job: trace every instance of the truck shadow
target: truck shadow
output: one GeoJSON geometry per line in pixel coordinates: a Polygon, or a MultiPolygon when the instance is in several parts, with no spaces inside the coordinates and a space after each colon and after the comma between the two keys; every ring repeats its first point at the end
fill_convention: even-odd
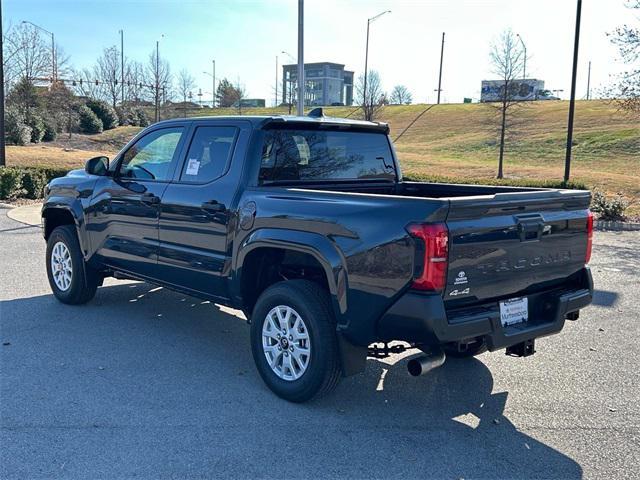
{"type": "MultiPolygon", "coordinates": [[[[82,453],[91,457],[93,471],[77,470],[79,476],[92,477],[104,467],[114,476],[129,477],[136,468],[121,461],[124,449],[153,445],[143,460],[155,467],[154,476],[171,476],[176,465],[189,463],[190,475],[207,476],[214,463],[220,476],[228,465],[241,463],[246,477],[265,476],[303,477],[504,478],[582,478],[582,469],[573,459],[518,430],[504,414],[508,392],[495,392],[491,371],[478,359],[448,360],[443,367],[417,379],[406,374],[405,358],[395,357],[389,361],[369,360],[366,373],[345,379],[333,395],[299,406],[276,398],[263,384],[254,367],[249,347],[247,326],[232,313],[226,313],[214,305],[140,282],[101,287],[95,300],[82,307],[63,306],[50,295],[6,301],[1,303],[3,343],[4,387],[13,394],[2,405],[3,427],[18,429],[24,424],[50,424],[56,428],[89,422],[96,428],[85,434],[82,453]],[[258,458],[272,458],[274,426],[294,433],[294,440],[278,447],[287,464],[266,464],[258,458]],[[104,440],[101,427],[117,433],[120,425],[144,425],[150,437],[137,437],[134,445],[117,435],[104,440]],[[178,433],[157,437],[158,429],[179,428],[178,433]]],[[[30,440],[12,442],[7,457],[29,461],[30,440]]],[[[75,441],[55,432],[58,452],[75,441]]]]}

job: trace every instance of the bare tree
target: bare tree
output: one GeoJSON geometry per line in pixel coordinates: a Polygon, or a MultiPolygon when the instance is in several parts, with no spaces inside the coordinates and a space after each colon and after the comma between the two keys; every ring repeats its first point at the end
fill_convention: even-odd
{"type": "Polygon", "coordinates": [[[99,81],[95,74],[95,69],[85,68],[81,70],[75,70],[72,74],[75,80],[74,90],[77,95],[92,98],[99,98],[99,81]]]}
{"type": "Polygon", "coordinates": [[[29,24],[21,23],[11,28],[7,33],[5,41],[7,46],[5,54],[6,60],[11,67],[12,73],[15,79],[26,78],[30,80],[37,78],[52,78],[53,74],[53,63],[51,45],[45,41],[39,30],[29,24]]]}
{"type": "Polygon", "coordinates": [[[361,74],[358,78],[356,86],[356,95],[357,101],[361,106],[364,119],[370,121],[375,120],[386,101],[385,95],[382,89],[381,80],[377,71],[372,70],[368,72],[367,81],[366,97],[365,99],[364,84],[364,75],[361,74]]]}
{"type": "Polygon", "coordinates": [[[155,105],[155,121],[160,121],[160,106],[165,100],[171,96],[171,88],[172,78],[169,63],[158,56],[157,50],[153,50],[149,57],[146,70],[146,82],[151,88],[153,97],[153,101],[155,105]]]}
{"type": "Polygon", "coordinates": [[[510,125],[515,121],[516,106],[521,105],[518,96],[522,83],[518,80],[522,75],[525,58],[524,51],[515,34],[510,30],[505,30],[497,41],[491,46],[490,59],[493,73],[499,77],[500,87],[497,102],[487,103],[494,109],[499,123],[499,159],[497,176],[498,180],[503,178],[503,165],[506,135],[510,125]]]}
{"type": "Polygon", "coordinates": [[[144,98],[146,89],[144,85],[145,79],[145,68],[140,62],[134,61],[130,61],[125,64],[126,71],[125,74],[125,81],[126,85],[125,90],[125,98],[128,103],[139,103],[144,98]]]}
{"type": "Polygon", "coordinates": [[[99,93],[100,97],[108,101],[115,108],[122,94],[121,69],[121,59],[119,50],[114,45],[103,50],[102,54],[98,59],[94,69],[96,78],[99,80],[99,93]]]}
{"type": "Polygon", "coordinates": [[[407,87],[403,85],[396,85],[393,89],[391,94],[390,101],[391,104],[412,104],[412,96],[407,87]]]}
{"type": "Polygon", "coordinates": [[[195,79],[186,69],[182,69],[178,74],[177,83],[177,87],[178,93],[183,103],[184,114],[186,117],[187,104],[187,100],[190,96],[191,92],[195,87],[195,79]]]}
{"type": "MultiPolygon", "coordinates": [[[[612,42],[619,48],[620,57],[630,68],[619,76],[617,83],[609,93],[616,97],[616,101],[622,109],[635,114],[640,115],[640,28],[625,24],[610,34],[612,42]]],[[[629,9],[640,10],[640,0],[628,0],[627,5],[629,9]]]]}

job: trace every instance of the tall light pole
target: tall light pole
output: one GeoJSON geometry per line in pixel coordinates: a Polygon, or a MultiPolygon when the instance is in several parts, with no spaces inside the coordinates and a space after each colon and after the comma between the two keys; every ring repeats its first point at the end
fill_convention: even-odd
{"type": "Polygon", "coordinates": [[[275,100],[274,107],[278,107],[278,67],[279,69],[278,62],[278,55],[275,56],[276,64],[275,62],[276,67],[275,72],[275,100]]]}
{"type": "Polygon", "coordinates": [[[366,104],[367,95],[367,88],[368,66],[368,55],[369,37],[370,23],[371,23],[387,13],[391,13],[391,11],[387,10],[373,17],[367,19],[367,32],[366,36],[365,59],[365,64],[363,92],[363,104],[366,104]]]}
{"type": "Polygon", "coordinates": [[[24,20],[20,23],[24,24],[28,24],[42,31],[51,36],[51,50],[52,72],[52,84],[56,81],[57,74],[56,69],[55,46],[55,38],[53,33],[45,29],[44,28],[29,21],[24,20]]]}
{"type": "Polygon", "coordinates": [[[523,80],[526,79],[526,74],[527,54],[527,50],[526,45],[523,40],[520,34],[516,34],[518,39],[519,39],[523,47],[524,53],[523,72],[523,80]]]}
{"type": "MultiPolygon", "coordinates": [[[[291,77],[291,72],[289,71],[287,76],[284,81],[289,84],[289,98],[288,102],[289,110],[289,115],[291,115],[292,111],[293,84],[291,77]]],[[[296,63],[295,59],[292,55],[287,52],[283,50],[281,53],[289,57],[292,62],[296,63]]],[[[283,90],[283,97],[286,102],[286,87],[284,92],[283,90]]]]}
{"type": "MultiPolygon", "coordinates": [[[[155,120],[157,123],[160,119],[160,112],[159,108],[160,102],[160,67],[159,62],[160,64],[159,49],[159,43],[160,39],[156,40],[156,61],[155,82],[155,86],[156,90],[155,95],[155,120]]],[[[165,38],[163,33],[160,38],[165,38]]]]}
{"type": "Polygon", "coordinates": [[[437,104],[440,104],[441,94],[442,90],[441,85],[442,87],[442,82],[443,60],[444,51],[445,37],[445,32],[443,32],[442,37],[441,54],[440,63],[439,76],[439,80],[437,94],[437,104]]]}
{"type": "Polygon", "coordinates": [[[297,111],[297,116],[302,116],[304,113],[304,88],[305,84],[304,71],[304,0],[298,0],[298,88],[297,111]]]}
{"type": "Polygon", "coordinates": [[[591,75],[591,71],[592,63],[593,62],[589,61],[588,68],[588,75],[587,88],[587,92],[586,99],[589,100],[590,100],[590,91],[591,75]]]}
{"type": "Polygon", "coordinates": [[[212,77],[212,86],[213,90],[212,99],[212,108],[215,108],[216,100],[216,88],[215,90],[216,82],[216,64],[215,60],[212,60],[212,73],[207,72],[203,70],[203,73],[211,77],[212,77]]]}
{"type": "Polygon", "coordinates": [[[573,137],[573,132],[575,109],[575,102],[579,48],[580,30],[581,18],[582,0],[577,0],[577,7],[575,33],[574,50],[572,80],[568,122],[568,129],[565,164],[564,183],[568,182],[570,177],[570,172],[573,137]]]}
{"type": "MultiPolygon", "coordinates": [[[[3,45],[3,39],[4,35],[0,34],[0,166],[5,166],[6,162],[5,151],[5,136],[4,93],[4,68],[3,45]]],[[[2,5],[0,0],[0,32],[4,32],[2,25],[2,5]]]]}
{"type": "Polygon", "coordinates": [[[124,50],[123,29],[119,30],[121,43],[121,52],[120,50],[121,58],[121,103],[123,107],[124,105],[125,86],[124,81],[124,50]]]}

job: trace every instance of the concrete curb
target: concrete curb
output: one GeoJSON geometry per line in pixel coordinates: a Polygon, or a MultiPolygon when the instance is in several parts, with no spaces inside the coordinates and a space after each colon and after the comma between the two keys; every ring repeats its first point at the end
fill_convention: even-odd
{"type": "Polygon", "coordinates": [[[615,221],[604,221],[596,220],[594,223],[594,229],[598,231],[640,231],[640,223],[636,223],[615,221]]]}
{"type": "Polygon", "coordinates": [[[42,203],[36,203],[34,204],[26,205],[14,208],[7,212],[7,216],[13,220],[31,226],[41,226],[41,213],[42,203]]]}

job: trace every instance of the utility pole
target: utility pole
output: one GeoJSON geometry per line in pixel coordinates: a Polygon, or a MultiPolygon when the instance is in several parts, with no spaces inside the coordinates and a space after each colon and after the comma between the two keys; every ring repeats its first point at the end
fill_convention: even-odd
{"type": "Polygon", "coordinates": [[[590,91],[591,73],[591,69],[592,63],[593,62],[589,61],[588,68],[588,73],[587,92],[586,99],[589,100],[590,100],[590,91]]]}
{"type": "Polygon", "coordinates": [[[565,183],[569,181],[571,161],[573,137],[573,132],[575,109],[575,101],[577,74],[579,51],[580,28],[581,18],[582,0],[577,0],[577,6],[574,49],[573,66],[571,92],[569,111],[567,140],[565,166],[564,181],[565,183]]]}
{"type": "Polygon", "coordinates": [[[304,88],[305,86],[304,69],[304,0],[298,0],[298,88],[297,111],[297,116],[302,116],[304,113],[304,88]]]}
{"type": "Polygon", "coordinates": [[[212,83],[213,92],[212,97],[212,108],[215,108],[216,104],[216,64],[215,60],[212,60],[212,66],[213,70],[212,83]]]}
{"type": "Polygon", "coordinates": [[[121,97],[121,103],[123,107],[124,105],[125,88],[124,77],[124,52],[123,47],[124,43],[123,38],[123,29],[119,30],[121,42],[121,97]]]}
{"type": "Polygon", "coordinates": [[[277,54],[275,58],[276,60],[275,80],[275,102],[274,107],[278,107],[278,56],[277,54]]]}
{"type": "MultiPolygon", "coordinates": [[[[4,92],[4,69],[3,46],[3,35],[0,34],[0,106],[0,167],[1,167],[6,165],[5,146],[5,137],[4,92]]],[[[0,33],[3,32],[2,23],[2,5],[0,0],[0,33]]]]}
{"type": "Polygon", "coordinates": [[[437,104],[440,104],[442,88],[441,89],[442,83],[443,61],[444,50],[445,38],[445,32],[443,32],[442,37],[441,54],[440,63],[439,76],[439,80],[437,94],[437,104]]]}

